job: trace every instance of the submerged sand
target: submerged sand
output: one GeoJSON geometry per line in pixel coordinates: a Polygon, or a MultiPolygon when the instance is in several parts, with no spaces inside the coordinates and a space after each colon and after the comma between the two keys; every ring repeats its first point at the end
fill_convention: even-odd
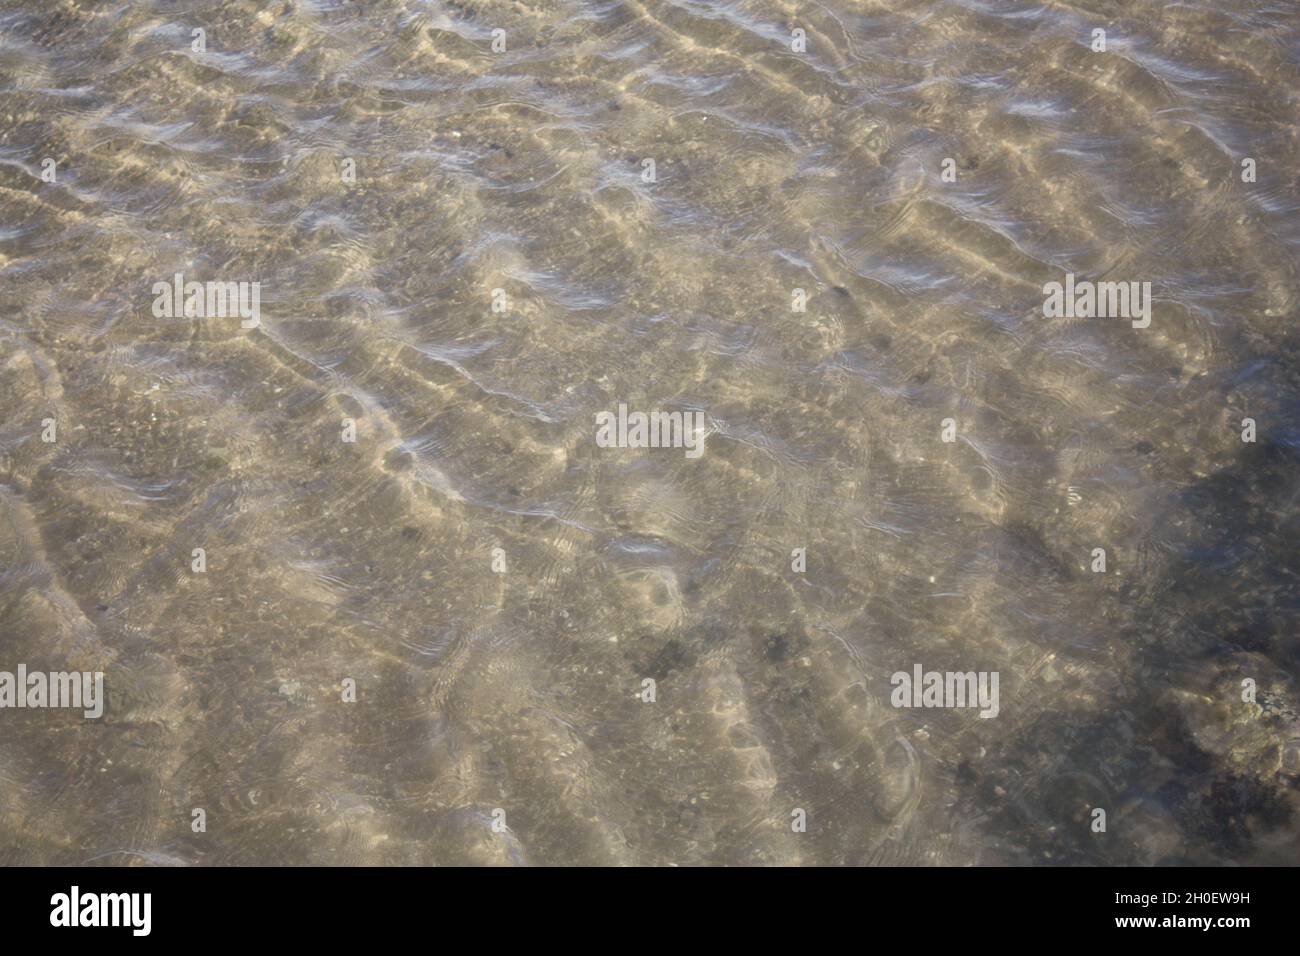
{"type": "Polygon", "coordinates": [[[119,3],[0,0],[0,668],[102,671],[109,702],[99,721],[68,710],[0,709],[0,864],[1118,864],[1295,862],[1300,758],[1298,288],[1300,11],[1293,2],[693,2],[689,0],[119,3]],[[1152,283],[1152,323],[1043,316],[1044,285],[1067,276],[1152,283]],[[914,669],[1000,674],[999,712],[892,706],[891,675],[914,669]],[[594,416],[618,408],[703,413],[706,449],[600,447],[594,416]],[[260,322],[154,314],[154,284],[191,280],[260,282],[260,322]]]}

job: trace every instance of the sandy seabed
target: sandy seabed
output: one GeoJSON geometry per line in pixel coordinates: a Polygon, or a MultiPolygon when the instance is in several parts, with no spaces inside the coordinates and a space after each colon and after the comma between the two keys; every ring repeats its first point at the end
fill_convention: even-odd
{"type": "Polygon", "coordinates": [[[1300,9],[1295,2],[694,2],[690,0],[154,3],[0,0],[0,671],[101,672],[108,703],[97,720],[69,708],[0,708],[0,864],[1041,864],[1294,863],[1298,854],[1300,530],[1300,291],[1300,9]],[[1150,322],[1044,314],[1044,286],[1067,279],[1150,283],[1150,322]],[[997,674],[997,716],[967,707],[896,706],[894,674],[997,674]],[[258,284],[258,321],[159,307],[154,288],[183,280],[258,284]],[[597,414],[680,412],[705,450],[597,443],[597,414]]]}

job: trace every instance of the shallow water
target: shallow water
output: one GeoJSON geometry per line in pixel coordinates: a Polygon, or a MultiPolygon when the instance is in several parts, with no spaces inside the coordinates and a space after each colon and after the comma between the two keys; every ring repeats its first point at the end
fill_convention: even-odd
{"type": "Polygon", "coordinates": [[[1300,426],[1297,250],[1300,246],[1300,5],[1280,2],[688,2],[107,2],[0,0],[0,668],[103,671],[109,704],[100,721],[62,710],[0,710],[0,863],[1019,864],[1289,863],[1298,859],[1300,426]],[[1152,323],[1043,317],[1044,285],[1066,276],[1153,283],[1152,323]],[[598,447],[594,415],[618,407],[703,412],[706,451],[598,447]],[[892,707],[892,673],[925,670],[999,673],[999,712],[892,707]],[[154,283],[258,280],[261,320],[155,316],[154,283]]]}

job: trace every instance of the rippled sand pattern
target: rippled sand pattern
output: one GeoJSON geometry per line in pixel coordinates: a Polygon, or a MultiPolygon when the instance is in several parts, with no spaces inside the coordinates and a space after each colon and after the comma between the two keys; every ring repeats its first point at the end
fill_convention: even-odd
{"type": "Polygon", "coordinates": [[[103,670],[109,704],[98,722],[64,710],[0,709],[0,864],[1111,864],[1295,862],[1299,855],[1300,341],[1300,9],[1295,2],[782,2],[483,0],[151,3],[0,0],[0,669],[103,670]],[[594,417],[618,406],[704,412],[706,453],[597,447],[594,417]],[[1043,286],[1066,276],[1153,283],[1153,323],[1043,317],[1043,286]],[[151,287],[181,271],[187,279],[261,282],[261,327],[230,318],[155,318],[151,287]],[[1000,713],[893,707],[889,675],[913,669],[1000,672],[1000,713]]]}

